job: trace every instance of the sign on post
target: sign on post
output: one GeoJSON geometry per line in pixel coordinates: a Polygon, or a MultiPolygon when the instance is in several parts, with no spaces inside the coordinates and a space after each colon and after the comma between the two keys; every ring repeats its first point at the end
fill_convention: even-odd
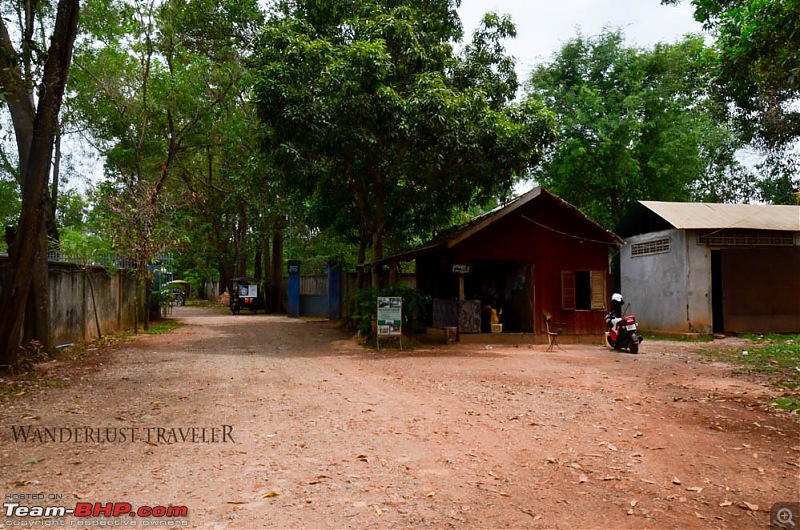
{"type": "Polygon", "coordinates": [[[378,340],[383,336],[402,336],[402,297],[377,297],[377,332],[378,340]]]}
{"type": "Polygon", "coordinates": [[[452,264],[451,268],[451,272],[454,274],[468,275],[472,274],[472,264],[452,264]]]}

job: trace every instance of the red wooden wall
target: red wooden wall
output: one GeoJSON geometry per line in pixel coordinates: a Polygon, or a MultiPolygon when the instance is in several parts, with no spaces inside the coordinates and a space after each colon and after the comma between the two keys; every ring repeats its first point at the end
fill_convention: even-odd
{"type": "Polygon", "coordinates": [[[603,311],[566,311],[561,309],[561,271],[606,271],[606,300],[610,298],[608,273],[609,265],[609,247],[608,236],[578,213],[557,200],[547,196],[541,196],[522,206],[448,250],[440,250],[419,259],[417,267],[418,287],[437,298],[457,291],[457,277],[449,272],[451,263],[468,263],[487,260],[510,261],[530,264],[534,290],[532,311],[535,333],[541,333],[544,327],[542,311],[547,310],[552,313],[554,321],[567,323],[566,334],[602,334],[605,330],[603,311]]]}

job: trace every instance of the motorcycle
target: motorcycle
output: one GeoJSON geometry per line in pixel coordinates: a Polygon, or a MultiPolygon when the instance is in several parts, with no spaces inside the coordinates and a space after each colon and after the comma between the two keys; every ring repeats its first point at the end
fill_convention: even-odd
{"type": "Polygon", "coordinates": [[[622,304],[624,303],[621,294],[616,293],[612,295],[612,309],[607,314],[605,318],[607,326],[609,330],[606,335],[606,340],[609,346],[617,350],[627,349],[633,354],[637,354],[639,345],[644,339],[636,334],[637,328],[636,319],[634,315],[623,316],[622,304]]]}

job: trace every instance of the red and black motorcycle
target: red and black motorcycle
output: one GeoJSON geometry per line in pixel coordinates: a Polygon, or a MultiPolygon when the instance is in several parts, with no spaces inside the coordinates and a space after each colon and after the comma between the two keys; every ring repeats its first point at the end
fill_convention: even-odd
{"type": "Polygon", "coordinates": [[[616,350],[628,349],[633,355],[638,353],[639,344],[643,341],[642,337],[637,335],[637,328],[636,319],[634,315],[623,316],[622,304],[624,303],[621,294],[615,292],[612,296],[612,307],[605,318],[607,326],[609,330],[606,336],[607,344],[616,350]]]}

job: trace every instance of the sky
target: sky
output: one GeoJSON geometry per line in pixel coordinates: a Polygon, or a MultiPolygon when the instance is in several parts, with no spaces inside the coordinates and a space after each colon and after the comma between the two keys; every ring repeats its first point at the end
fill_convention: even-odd
{"type": "Polygon", "coordinates": [[[465,40],[469,41],[473,30],[486,12],[492,11],[502,14],[510,14],[517,28],[518,38],[506,42],[506,51],[517,59],[517,71],[520,82],[525,82],[535,65],[549,61],[565,42],[576,36],[578,29],[585,36],[598,35],[605,27],[621,29],[629,45],[649,47],[659,42],[673,43],[688,33],[702,33],[701,25],[693,20],[693,8],[688,0],[676,6],[662,6],[659,0],[462,0],[459,12],[464,28],[465,40]]]}

